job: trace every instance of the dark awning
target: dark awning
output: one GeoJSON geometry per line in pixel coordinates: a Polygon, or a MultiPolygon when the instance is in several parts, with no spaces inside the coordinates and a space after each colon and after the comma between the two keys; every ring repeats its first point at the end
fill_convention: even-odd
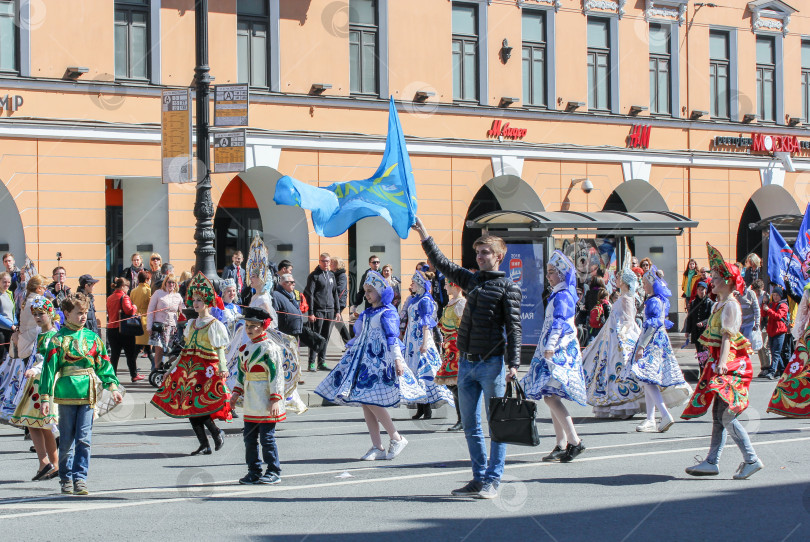
{"type": "Polygon", "coordinates": [[[680,236],[685,229],[697,227],[699,223],[679,214],[667,211],[653,211],[635,212],[609,211],[587,212],[565,211],[536,212],[532,211],[513,211],[506,210],[490,212],[467,222],[467,227],[491,230],[525,230],[544,233],[586,232],[601,235],[640,236],[680,236]]]}
{"type": "Polygon", "coordinates": [[[782,214],[768,217],[748,225],[751,230],[764,230],[769,229],[770,224],[773,223],[781,232],[782,228],[795,229],[797,232],[803,219],[803,215],[799,214],[782,214]]]}

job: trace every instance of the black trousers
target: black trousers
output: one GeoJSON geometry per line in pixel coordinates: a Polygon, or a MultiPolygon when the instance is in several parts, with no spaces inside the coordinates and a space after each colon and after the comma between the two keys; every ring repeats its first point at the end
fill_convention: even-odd
{"type": "Polygon", "coordinates": [[[10,347],[12,332],[11,330],[4,329],[0,329],[0,364],[2,364],[5,359],[6,355],[9,351],[10,347]]]}
{"type": "Polygon", "coordinates": [[[128,335],[122,335],[118,328],[108,328],[107,333],[107,339],[110,346],[110,361],[115,372],[117,373],[118,362],[123,349],[125,355],[130,376],[134,378],[137,374],[137,368],[136,364],[137,356],[137,347],[135,343],[135,337],[128,335]]]}
{"type": "Polygon", "coordinates": [[[325,338],[324,348],[319,353],[310,349],[309,356],[309,364],[312,365],[317,358],[318,365],[324,364],[326,351],[328,346],[328,341],[332,326],[332,321],[335,317],[335,313],[333,310],[327,311],[316,311],[313,312],[317,319],[310,324],[313,330],[325,338]]]}

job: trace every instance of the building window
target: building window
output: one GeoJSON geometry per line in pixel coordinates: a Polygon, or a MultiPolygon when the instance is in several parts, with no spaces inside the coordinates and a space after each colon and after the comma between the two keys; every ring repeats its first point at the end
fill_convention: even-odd
{"type": "Polygon", "coordinates": [[[758,36],[756,40],[756,67],[757,89],[757,113],[759,121],[766,122],[774,122],[776,118],[776,79],[775,74],[776,70],[775,59],[775,42],[772,37],[758,36]]]}
{"type": "Polygon", "coordinates": [[[349,7],[350,84],[350,93],[357,94],[374,95],[378,94],[378,40],[379,30],[377,18],[377,0],[350,0],[349,7]]]}
{"type": "Polygon", "coordinates": [[[671,110],[671,71],[670,27],[658,24],[650,24],[649,36],[650,55],[649,59],[650,81],[650,114],[670,114],[671,110]]]}
{"type": "Polygon", "coordinates": [[[609,20],[594,18],[588,18],[587,28],[588,56],[587,64],[588,68],[588,106],[590,110],[607,111],[611,109],[610,76],[611,57],[609,20]]]}
{"type": "Polygon", "coordinates": [[[18,43],[19,37],[18,28],[15,24],[16,10],[16,0],[0,0],[0,71],[5,72],[17,72],[19,68],[18,65],[18,43]]]}
{"type": "Polygon", "coordinates": [[[452,11],[452,33],[453,89],[453,99],[457,101],[478,101],[478,72],[479,68],[478,49],[478,26],[476,6],[465,4],[453,4],[452,11]]]}
{"type": "Polygon", "coordinates": [[[801,48],[801,63],[802,69],[801,73],[802,95],[802,118],[804,124],[810,124],[810,41],[803,41],[801,48]]]}
{"type": "Polygon", "coordinates": [[[268,37],[269,23],[268,4],[267,0],[237,0],[237,83],[248,83],[252,87],[269,88],[268,69],[268,37]]]}
{"type": "Polygon", "coordinates": [[[546,98],[546,19],[545,13],[541,12],[524,11],[522,18],[522,64],[523,86],[523,101],[525,105],[542,106],[547,105],[546,98]]]}
{"type": "Polygon", "coordinates": [[[114,40],[115,54],[115,78],[145,80],[149,78],[149,61],[148,57],[150,6],[149,0],[115,0],[114,40]]]}
{"type": "Polygon", "coordinates": [[[720,31],[710,31],[710,40],[709,44],[710,50],[710,114],[712,118],[728,119],[730,107],[730,66],[729,33],[720,31]]]}

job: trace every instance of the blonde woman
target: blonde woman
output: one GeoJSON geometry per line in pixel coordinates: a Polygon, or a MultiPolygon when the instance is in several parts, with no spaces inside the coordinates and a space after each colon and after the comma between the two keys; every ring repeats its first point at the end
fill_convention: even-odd
{"type": "Polygon", "coordinates": [[[163,356],[165,351],[170,350],[171,341],[174,336],[177,326],[178,315],[183,307],[183,298],[178,292],[178,280],[172,273],[164,278],[162,287],[153,293],[150,300],[147,313],[147,325],[146,329],[149,333],[149,344],[154,347],[154,367],[157,368],[161,366],[163,356]]]}
{"type": "Polygon", "coordinates": [[[756,280],[762,278],[761,267],[761,259],[757,254],[751,253],[746,257],[745,264],[745,269],[743,273],[743,278],[746,286],[750,286],[756,280]]]}

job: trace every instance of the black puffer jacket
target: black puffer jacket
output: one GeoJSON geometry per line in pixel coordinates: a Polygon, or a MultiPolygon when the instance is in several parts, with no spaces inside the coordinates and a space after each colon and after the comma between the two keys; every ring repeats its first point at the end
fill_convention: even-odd
{"type": "Polygon", "coordinates": [[[423,249],[434,266],[446,276],[447,280],[459,286],[467,292],[466,303],[458,331],[457,345],[460,351],[466,354],[486,358],[498,355],[504,355],[506,365],[517,368],[520,364],[520,353],[522,334],[520,305],[522,296],[520,288],[500,271],[481,271],[473,273],[449,261],[441,252],[431,237],[422,242],[423,249]]]}

